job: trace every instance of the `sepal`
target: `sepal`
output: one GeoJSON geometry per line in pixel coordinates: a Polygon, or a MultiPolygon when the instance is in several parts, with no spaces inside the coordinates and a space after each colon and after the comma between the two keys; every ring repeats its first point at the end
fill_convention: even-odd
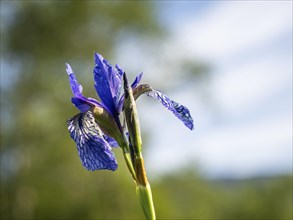
{"type": "Polygon", "coordinates": [[[194,128],[193,120],[188,109],[184,106],[170,99],[164,94],[162,92],[155,90],[151,90],[153,91],[146,92],[147,95],[156,99],[164,106],[169,110],[180,120],[184,123],[186,127],[187,127],[191,130],[195,129],[194,128]]]}
{"type": "Polygon", "coordinates": [[[83,166],[87,169],[92,171],[96,170],[105,169],[111,170],[113,171],[117,169],[118,165],[114,155],[108,142],[104,139],[103,134],[95,120],[95,119],[91,111],[88,111],[84,113],[80,113],[69,119],[68,119],[67,123],[71,138],[76,142],[78,153],[83,166]]]}
{"type": "Polygon", "coordinates": [[[157,100],[164,106],[169,110],[180,120],[184,123],[186,127],[187,127],[191,130],[195,129],[194,128],[193,120],[188,109],[184,106],[170,99],[164,94],[158,90],[152,89],[152,87],[147,84],[143,84],[136,87],[133,91],[133,95],[136,100],[140,95],[145,94],[156,99],[157,100]]]}

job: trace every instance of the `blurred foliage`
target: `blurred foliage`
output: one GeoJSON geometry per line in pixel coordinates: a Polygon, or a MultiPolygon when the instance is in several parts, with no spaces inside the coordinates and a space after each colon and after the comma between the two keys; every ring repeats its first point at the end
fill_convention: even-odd
{"type": "MultiPolygon", "coordinates": [[[[97,51],[110,58],[121,36],[135,38],[144,37],[160,39],[164,31],[157,21],[153,4],[145,1],[11,1],[1,1],[1,149],[1,170],[0,219],[142,219],[143,215],[135,194],[135,188],[125,165],[119,148],[114,150],[119,162],[119,169],[115,172],[106,171],[88,172],[81,166],[74,142],[69,138],[65,120],[78,112],[70,102],[71,93],[66,76],[64,62],[76,63],[78,78],[86,89],[86,94],[94,94],[91,72],[93,60],[93,52],[97,51]],[[6,16],[2,16],[2,9],[13,11],[6,16]]],[[[267,180],[241,182],[218,182],[203,180],[192,172],[188,171],[161,178],[151,181],[158,218],[171,219],[292,219],[292,177],[285,177],[267,180]]],[[[194,69],[190,61],[186,61],[188,69],[194,69]]]]}
{"type": "Polygon", "coordinates": [[[264,178],[241,180],[205,180],[199,177],[193,171],[184,171],[182,173],[170,176],[166,176],[156,183],[153,190],[155,202],[157,205],[157,213],[160,218],[169,219],[242,219],[248,220],[251,219],[292,219],[292,176],[288,176],[271,178],[264,178]]]}

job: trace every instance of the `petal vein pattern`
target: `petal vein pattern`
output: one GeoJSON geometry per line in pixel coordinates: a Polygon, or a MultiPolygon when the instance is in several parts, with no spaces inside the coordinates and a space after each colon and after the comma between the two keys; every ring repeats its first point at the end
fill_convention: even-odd
{"type": "Polygon", "coordinates": [[[122,69],[118,67],[117,70],[112,67],[101,55],[97,54],[95,54],[95,61],[96,65],[94,69],[95,88],[100,98],[103,103],[109,110],[112,114],[114,116],[119,114],[117,113],[120,90],[123,71],[122,69]]]}
{"type": "Polygon", "coordinates": [[[95,170],[106,169],[114,171],[118,168],[117,162],[111,148],[108,143],[103,137],[103,135],[97,124],[91,111],[86,111],[88,112],[78,114],[68,120],[67,123],[71,138],[76,142],[78,152],[83,166],[92,171],[95,170]]]}
{"type": "Polygon", "coordinates": [[[150,91],[146,92],[147,95],[156,99],[162,104],[169,110],[179,119],[191,130],[193,130],[194,129],[193,120],[188,109],[184,106],[170,99],[164,94],[159,91],[153,89],[150,91]]]}

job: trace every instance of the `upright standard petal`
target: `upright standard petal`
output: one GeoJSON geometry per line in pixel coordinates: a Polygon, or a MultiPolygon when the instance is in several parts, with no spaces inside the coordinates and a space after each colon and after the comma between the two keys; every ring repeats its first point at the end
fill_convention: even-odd
{"type": "Polygon", "coordinates": [[[69,77],[70,84],[72,91],[74,95],[74,96],[79,97],[77,96],[82,96],[82,87],[78,82],[72,70],[71,66],[67,63],[66,64],[66,70],[69,77]]]}
{"type": "Polygon", "coordinates": [[[92,98],[87,98],[83,96],[82,91],[83,90],[81,85],[79,84],[73,71],[70,65],[66,63],[66,70],[69,77],[70,86],[73,93],[74,97],[71,98],[71,102],[82,112],[85,112],[89,110],[92,106],[96,106],[103,107],[98,101],[92,98]]]}
{"type": "Polygon", "coordinates": [[[141,72],[141,73],[137,75],[134,81],[131,86],[132,88],[133,89],[137,87],[142,78],[143,74],[143,72],[141,72]]]}
{"type": "Polygon", "coordinates": [[[102,102],[109,110],[112,114],[114,116],[118,114],[118,105],[119,97],[120,93],[121,83],[123,72],[121,68],[114,69],[101,55],[96,53],[95,56],[95,61],[96,65],[94,69],[95,88],[102,102]]]}
{"type": "Polygon", "coordinates": [[[108,143],[104,138],[102,133],[97,124],[91,111],[86,111],[88,112],[78,114],[68,120],[67,123],[71,138],[76,142],[78,152],[83,166],[92,171],[101,169],[116,170],[118,166],[114,155],[108,143]]]}

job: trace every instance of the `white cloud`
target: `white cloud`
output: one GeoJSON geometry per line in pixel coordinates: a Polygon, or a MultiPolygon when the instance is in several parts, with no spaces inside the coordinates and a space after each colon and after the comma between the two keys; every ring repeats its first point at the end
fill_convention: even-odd
{"type": "Polygon", "coordinates": [[[211,173],[217,175],[226,173],[237,177],[256,175],[260,173],[260,171],[265,172],[274,171],[278,169],[282,171],[289,171],[292,160],[292,141],[291,137],[292,131],[292,125],[290,120],[290,115],[285,115],[281,118],[267,119],[260,120],[255,123],[249,123],[244,125],[234,126],[236,125],[228,126],[218,127],[201,137],[199,141],[200,149],[194,150],[205,168],[211,173]]]}
{"type": "Polygon", "coordinates": [[[194,16],[194,19],[191,15],[186,22],[182,23],[179,29],[174,29],[174,39],[180,39],[179,43],[183,46],[184,44],[188,53],[193,54],[197,54],[212,60],[230,57],[239,52],[248,48],[254,48],[268,42],[282,34],[291,30],[292,26],[292,2],[250,2],[229,1],[216,4],[206,13],[199,17],[194,16]]]}
{"type": "Polygon", "coordinates": [[[264,57],[259,58],[254,61],[248,61],[238,67],[225,68],[222,73],[215,74],[212,83],[212,93],[216,94],[216,98],[227,113],[236,114],[240,114],[258,105],[262,101],[268,99],[272,99],[273,94],[277,93],[287,87],[289,93],[289,88],[292,88],[292,69],[290,69],[290,63],[286,62],[279,62],[277,57],[267,57],[265,54],[264,57]]]}

